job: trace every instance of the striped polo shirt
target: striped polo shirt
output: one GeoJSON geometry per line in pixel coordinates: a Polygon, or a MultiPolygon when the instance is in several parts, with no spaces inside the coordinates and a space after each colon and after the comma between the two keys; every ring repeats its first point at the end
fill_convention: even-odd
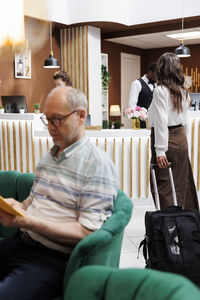
{"type": "MultiPolygon", "coordinates": [[[[49,221],[62,223],[67,222],[80,222],[84,227],[94,231],[100,228],[104,221],[112,214],[113,204],[117,194],[118,188],[118,178],[113,163],[107,154],[103,151],[92,145],[88,137],[84,136],[83,137],[60,153],[57,159],[56,154],[59,146],[54,146],[48,154],[42,158],[37,166],[35,174],[35,180],[30,195],[32,202],[27,211],[30,214],[49,221]]],[[[32,238],[40,242],[46,246],[56,250],[68,253],[72,251],[71,246],[64,246],[50,240],[37,233],[31,231],[27,231],[32,238]]]]}

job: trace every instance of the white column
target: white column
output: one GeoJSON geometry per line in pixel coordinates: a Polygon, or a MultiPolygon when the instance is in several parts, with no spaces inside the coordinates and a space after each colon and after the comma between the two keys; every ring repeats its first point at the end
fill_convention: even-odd
{"type": "Polygon", "coordinates": [[[89,113],[91,116],[91,125],[96,126],[101,126],[102,124],[102,110],[101,87],[101,36],[100,29],[94,27],[88,26],[88,67],[89,89],[89,113]]]}

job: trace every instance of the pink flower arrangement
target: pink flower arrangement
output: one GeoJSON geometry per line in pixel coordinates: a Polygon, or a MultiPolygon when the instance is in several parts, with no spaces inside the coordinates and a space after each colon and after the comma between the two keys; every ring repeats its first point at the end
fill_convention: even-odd
{"type": "Polygon", "coordinates": [[[145,120],[147,117],[147,109],[143,108],[145,107],[136,106],[134,107],[129,107],[125,112],[125,114],[128,119],[134,119],[138,118],[142,120],[145,120]]]}

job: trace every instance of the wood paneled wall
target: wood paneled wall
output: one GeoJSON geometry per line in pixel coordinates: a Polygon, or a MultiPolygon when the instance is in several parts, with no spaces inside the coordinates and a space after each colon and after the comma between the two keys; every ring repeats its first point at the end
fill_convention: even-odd
{"type": "Polygon", "coordinates": [[[121,105],[121,75],[120,77],[121,71],[121,61],[120,63],[121,52],[133,54],[142,56],[141,57],[141,64],[143,64],[144,55],[144,51],[141,49],[131,47],[114,43],[105,41],[102,41],[102,45],[101,49],[102,53],[107,53],[108,55],[108,69],[111,75],[111,81],[109,87],[109,106],[112,105],[116,104],[117,105],[121,105]]]}
{"type": "Polygon", "coordinates": [[[62,65],[62,69],[67,72],[71,75],[72,84],[74,87],[79,89],[85,93],[88,100],[89,100],[89,87],[88,68],[88,26],[79,26],[81,27],[65,28],[60,30],[61,60],[62,65]]]}

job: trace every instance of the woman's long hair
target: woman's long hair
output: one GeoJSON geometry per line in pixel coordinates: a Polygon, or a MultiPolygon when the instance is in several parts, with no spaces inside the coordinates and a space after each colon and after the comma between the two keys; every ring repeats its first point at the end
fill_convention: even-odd
{"type": "Polygon", "coordinates": [[[165,54],[161,55],[157,62],[156,73],[157,78],[158,82],[158,85],[163,85],[167,87],[170,91],[171,98],[174,106],[175,107],[173,108],[179,112],[181,112],[183,108],[182,105],[182,100],[183,94],[182,94],[185,89],[187,95],[187,93],[188,93],[184,86],[184,77],[183,73],[181,69],[181,65],[179,57],[173,53],[163,53],[165,54]]]}

